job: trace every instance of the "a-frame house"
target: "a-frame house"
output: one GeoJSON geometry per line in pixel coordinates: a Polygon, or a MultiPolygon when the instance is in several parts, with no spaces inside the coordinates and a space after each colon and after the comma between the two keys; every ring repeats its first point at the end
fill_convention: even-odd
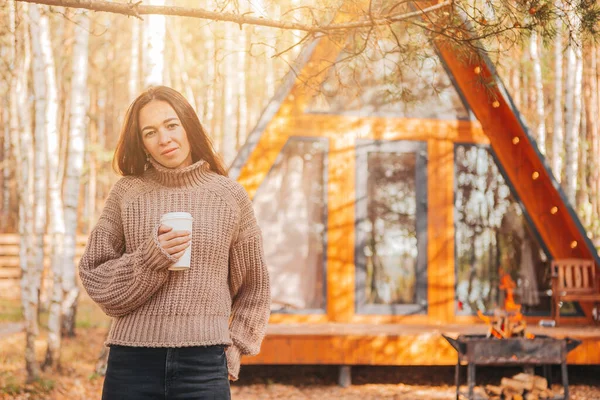
{"type": "MultiPolygon", "coordinates": [[[[517,285],[516,293],[531,330],[550,315],[550,261],[559,258],[588,258],[600,265],[596,252],[489,59],[483,54],[463,58],[451,47],[426,38],[416,44],[429,47],[430,59],[393,59],[389,62],[407,66],[396,82],[385,82],[381,71],[389,67],[385,58],[370,57],[369,63],[344,70],[335,61],[349,56],[343,52],[348,39],[324,36],[305,47],[232,165],[230,175],[243,184],[253,199],[259,223],[263,230],[266,256],[271,275],[273,306],[268,333],[259,356],[242,360],[248,364],[367,364],[408,365],[455,364],[456,353],[439,334],[475,332],[483,328],[475,311],[492,312],[502,301],[502,290],[498,289],[500,270],[509,273],[517,285]],[[390,95],[390,87],[403,89],[403,96],[390,95]]],[[[546,334],[582,338],[584,343],[569,355],[569,363],[600,364],[600,332],[593,328],[592,306],[570,302],[562,307],[564,326],[544,330],[546,334]]],[[[351,19],[353,14],[338,14],[337,22],[351,19]]]]}

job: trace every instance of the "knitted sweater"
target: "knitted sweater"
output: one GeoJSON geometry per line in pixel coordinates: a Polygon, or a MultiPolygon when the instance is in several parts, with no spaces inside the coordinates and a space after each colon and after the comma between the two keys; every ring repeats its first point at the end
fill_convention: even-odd
{"type": "Polygon", "coordinates": [[[227,361],[230,374],[237,380],[241,354],[254,355],[258,353],[264,336],[270,311],[270,295],[268,271],[264,259],[261,233],[254,215],[252,204],[244,188],[235,181],[210,171],[208,163],[201,161],[182,169],[168,169],[155,162],[142,176],[126,176],[120,179],[111,190],[97,224],[91,233],[79,266],[81,281],[88,294],[113,320],[106,344],[151,347],[179,347],[227,344],[227,361]],[[186,271],[169,271],[168,267],[177,260],[161,249],[157,235],[161,215],[168,212],[190,212],[193,217],[191,256],[191,268],[186,271]]]}

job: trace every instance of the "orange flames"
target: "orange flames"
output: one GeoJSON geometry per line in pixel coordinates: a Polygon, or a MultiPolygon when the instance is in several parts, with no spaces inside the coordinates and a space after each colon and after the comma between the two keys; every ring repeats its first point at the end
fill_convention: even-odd
{"type": "Polygon", "coordinates": [[[516,336],[523,336],[529,339],[536,337],[532,334],[525,332],[525,321],[523,321],[523,315],[521,312],[521,305],[516,303],[514,299],[514,292],[516,285],[509,274],[500,269],[500,281],[499,288],[505,291],[505,297],[503,309],[496,311],[494,318],[484,315],[480,310],[476,313],[482,321],[489,325],[490,329],[489,335],[499,338],[508,338],[516,336]]]}

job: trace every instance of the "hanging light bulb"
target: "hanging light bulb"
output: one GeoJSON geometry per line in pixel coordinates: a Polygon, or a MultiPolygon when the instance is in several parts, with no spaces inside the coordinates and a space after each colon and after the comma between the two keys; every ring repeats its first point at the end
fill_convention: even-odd
{"type": "Polygon", "coordinates": [[[573,249],[577,247],[578,243],[577,241],[572,241],[570,245],[571,248],[573,249]]]}
{"type": "Polygon", "coordinates": [[[480,74],[481,72],[481,68],[480,66],[476,66],[474,69],[474,73],[476,74],[480,74]]]}
{"type": "Polygon", "coordinates": [[[555,214],[558,212],[558,208],[557,206],[553,206],[550,211],[550,213],[554,215],[555,214]]]}
{"type": "Polygon", "coordinates": [[[492,103],[493,108],[497,108],[501,105],[500,104],[497,100],[492,103]]]}
{"type": "Polygon", "coordinates": [[[533,180],[537,180],[539,177],[539,172],[535,171],[532,174],[532,178],[533,180]]]}
{"type": "Polygon", "coordinates": [[[520,141],[519,137],[515,136],[514,138],[513,136],[512,143],[515,145],[519,143],[520,141]]]}

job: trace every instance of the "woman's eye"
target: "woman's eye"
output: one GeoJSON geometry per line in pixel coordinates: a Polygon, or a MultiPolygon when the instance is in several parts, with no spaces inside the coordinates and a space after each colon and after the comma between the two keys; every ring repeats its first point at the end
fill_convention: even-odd
{"type": "Polygon", "coordinates": [[[154,134],[154,131],[146,131],[144,134],[145,137],[148,137],[154,134]]]}
{"type": "Polygon", "coordinates": [[[173,129],[179,125],[176,124],[170,124],[166,126],[170,129],[173,129]]]}

